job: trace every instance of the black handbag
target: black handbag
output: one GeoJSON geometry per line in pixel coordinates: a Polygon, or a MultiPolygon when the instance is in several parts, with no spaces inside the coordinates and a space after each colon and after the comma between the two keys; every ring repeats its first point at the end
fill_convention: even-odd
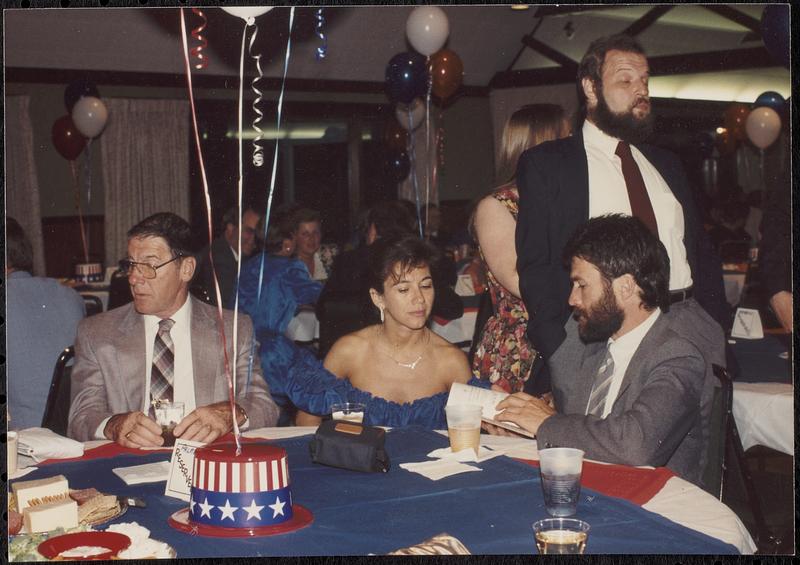
{"type": "Polygon", "coordinates": [[[384,448],[385,438],[385,430],[378,427],[365,426],[359,423],[350,422],[341,420],[328,420],[321,423],[309,445],[312,462],[344,469],[366,472],[387,472],[390,466],[389,457],[384,448]]]}

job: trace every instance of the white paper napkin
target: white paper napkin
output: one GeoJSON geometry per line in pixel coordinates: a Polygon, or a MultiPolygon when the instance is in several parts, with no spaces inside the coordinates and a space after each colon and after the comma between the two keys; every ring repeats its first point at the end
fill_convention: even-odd
{"type": "Polygon", "coordinates": [[[74,440],[61,436],[46,428],[36,427],[18,431],[18,453],[32,458],[36,463],[48,459],[62,459],[80,457],[85,453],[83,444],[74,440]]]}
{"type": "Polygon", "coordinates": [[[170,465],[169,461],[160,461],[162,462],[151,463],[135,466],[116,468],[111,470],[128,485],[154,482],[167,481],[170,470],[170,465]]]}
{"type": "Polygon", "coordinates": [[[469,448],[453,453],[450,447],[439,448],[429,453],[428,457],[439,459],[443,459],[462,462],[483,462],[503,454],[503,451],[494,451],[483,446],[480,446],[477,456],[474,450],[469,448]]]}
{"type": "Polygon", "coordinates": [[[136,522],[122,523],[109,526],[105,531],[115,532],[128,536],[131,540],[131,545],[126,549],[120,552],[117,556],[121,559],[147,559],[151,558],[164,559],[168,559],[174,557],[167,544],[150,538],[150,531],[136,522]]]}
{"type": "Polygon", "coordinates": [[[19,468],[14,472],[9,475],[8,479],[13,480],[18,479],[36,470],[39,467],[33,466],[28,466],[30,467],[19,468]]]}
{"type": "Polygon", "coordinates": [[[447,459],[438,459],[438,460],[414,463],[405,463],[398,465],[402,468],[408,471],[420,474],[431,480],[436,480],[465,472],[476,472],[482,469],[456,461],[447,459]]]}

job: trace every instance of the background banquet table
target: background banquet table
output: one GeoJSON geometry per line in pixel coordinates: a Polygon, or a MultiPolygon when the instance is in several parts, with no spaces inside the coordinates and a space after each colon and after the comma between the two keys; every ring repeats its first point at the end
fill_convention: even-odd
{"type": "MultiPolygon", "coordinates": [[[[315,521],[307,528],[282,536],[247,539],[208,538],[181,533],[167,525],[168,516],[186,506],[186,502],[163,496],[164,482],[127,486],[114,475],[110,469],[169,459],[169,450],[119,454],[112,457],[91,459],[91,450],[82,459],[45,464],[25,478],[39,478],[63,472],[73,489],[94,486],[102,491],[145,498],[148,509],[132,508],[116,522],[136,521],[151,530],[151,537],[171,544],[181,557],[381,554],[416,543],[444,531],[460,539],[473,554],[532,554],[536,552],[529,524],[545,516],[538,467],[503,456],[478,464],[482,471],[455,475],[435,482],[398,468],[398,463],[425,460],[428,452],[447,445],[447,438],[430,430],[407,428],[391,430],[387,436],[387,449],[392,459],[392,468],[387,474],[363,474],[316,465],[310,462],[307,445],[312,428],[271,428],[249,432],[247,436],[271,438],[288,451],[294,501],[311,510],[315,521]]],[[[754,551],[755,546],[736,516],[716,499],[672,474],[661,487],[666,469],[644,470],[587,463],[577,516],[593,524],[586,553],[689,553],[716,554],[754,551]],[[640,483],[639,495],[656,485],[656,490],[643,505],[607,495],[586,485],[592,476],[593,486],[620,473],[628,477],[633,472],[640,483]]],[[[482,436],[485,445],[506,450],[510,456],[535,459],[535,441],[482,436]]]]}

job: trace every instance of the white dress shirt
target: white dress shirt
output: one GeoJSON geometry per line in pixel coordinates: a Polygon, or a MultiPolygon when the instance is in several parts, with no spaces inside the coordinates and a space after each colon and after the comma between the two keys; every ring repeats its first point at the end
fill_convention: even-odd
{"type": "MultiPolygon", "coordinates": [[[[184,402],[184,416],[196,409],[193,375],[190,322],[192,309],[191,300],[187,295],[186,303],[170,318],[175,322],[170,331],[174,347],[173,402],[184,402]]],[[[147,415],[150,407],[150,384],[152,368],[154,341],[158,331],[160,318],[153,315],[143,315],[143,319],[145,331],[145,343],[146,367],[144,388],[143,403],[140,410],[147,415]]],[[[100,439],[105,439],[104,430],[110,417],[102,421],[95,432],[95,438],[100,439]]]]}
{"type": "MultiPolygon", "coordinates": [[[[588,120],[583,125],[584,146],[587,155],[589,179],[589,217],[592,218],[606,214],[617,213],[632,215],[627,189],[622,171],[620,158],[615,154],[619,139],[609,136],[588,120]]],[[[691,272],[686,255],[684,240],[684,217],[682,207],[661,175],[636,147],[631,145],[632,155],[641,172],[657,221],[659,238],[666,248],[670,261],[670,272],[669,287],[670,291],[686,289],[692,286],[691,272]]]]}
{"type": "Polygon", "coordinates": [[[632,330],[617,339],[609,338],[608,343],[609,350],[614,363],[614,368],[602,415],[605,419],[611,411],[618,395],[623,378],[631,360],[642,340],[660,315],[660,308],[655,308],[649,317],[632,330]]]}

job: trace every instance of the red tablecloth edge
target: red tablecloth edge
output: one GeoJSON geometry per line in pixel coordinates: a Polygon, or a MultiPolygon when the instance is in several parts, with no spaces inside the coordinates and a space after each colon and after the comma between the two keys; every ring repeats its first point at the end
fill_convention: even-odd
{"type": "MultiPolygon", "coordinates": [[[[638,505],[643,505],[653,498],[670,478],[677,475],[666,467],[658,467],[654,469],[644,469],[619,465],[594,463],[584,460],[581,479],[581,485],[606,495],[627,500],[638,505]]],[[[517,459],[532,466],[540,466],[537,460],[517,459]]]]}
{"type": "MultiPolygon", "coordinates": [[[[448,320],[438,316],[433,316],[433,321],[442,327],[454,320],[448,320]]],[[[464,307],[464,314],[471,312],[477,312],[479,308],[475,307],[464,307]]]]}

